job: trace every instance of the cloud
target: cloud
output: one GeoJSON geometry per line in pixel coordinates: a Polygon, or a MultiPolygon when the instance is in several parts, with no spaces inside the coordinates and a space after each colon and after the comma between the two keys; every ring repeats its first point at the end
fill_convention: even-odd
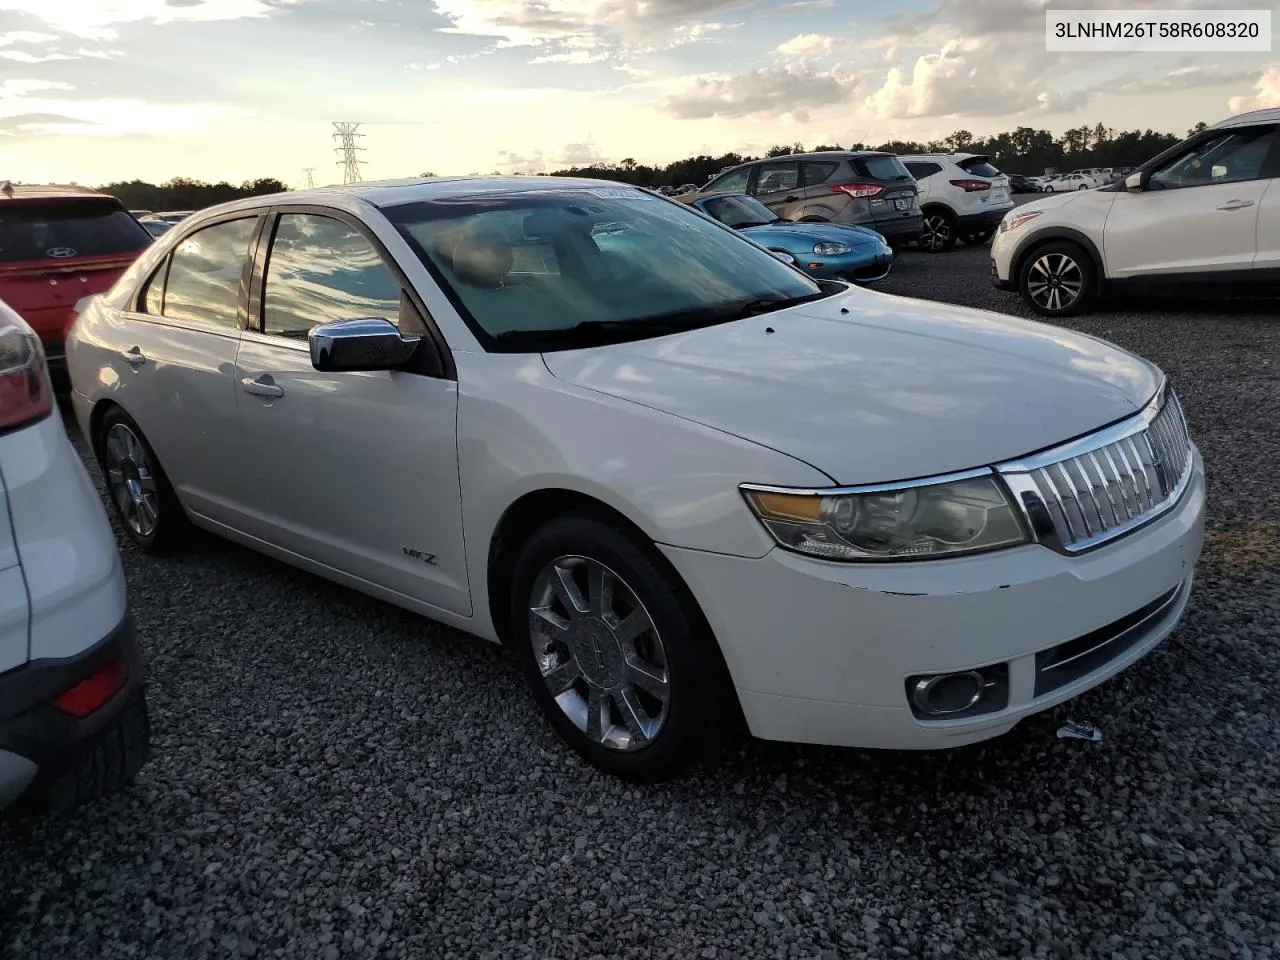
{"type": "Polygon", "coordinates": [[[35,55],[22,51],[15,50],[11,51],[0,51],[0,57],[20,63],[31,64],[36,64],[55,61],[72,60],[77,58],[73,56],[54,51],[44,55],[35,55]]]}
{"type": "Polygon", "coordinates": [[[51,91],[66,91],[74,89],[72,85],[62,82],[51,81],[40,79],[15,78],[0,82],[0,100],[13,99],[28,96],[33,93],[51,91]]]}
{"type": "Polygon", "coordinates": [[[107,40],[116,38],[116,25],[141,22],[167,23],[177,21],[214,21],[264,17],[303,0],[173,0],[0,0],[0,13],[17,13],[33,18],[60,32],[84,39],[107,40]]]}
{"type": "Polygon", "coordinates": [[[751,4],[751,0],[569,0],[434,0],[437,11],[447,17],[453,24],[442,32],[498,38],[500,46],[536,46],[543,42],[586,33],[604,33],[632,43],[682,24],[697,24],[713,13],[751,4]]]}
{"type": "Polygon", "coordinates": [[[585,166],[600,162],[605,159],[594,143],[585,142],[573,142],[565,145],[559,158],[559,162],[569,166],[585,166]]]}
{"type": "Polygon", "coordinates": [[[834,71],[820,71],[804,64],[793,64],[783,67],[763,68],[737,75],[715,75],[696,78],[689,88],[668,98],[664,107],[668,113],[680,119],[702,119],[714,117],[738,118],[754,115],[796,115],[805,108],[850,102],[856,85],[856,78],[834,71]]]}
{"type": "Polygon", "coordinates": [[[810,33],[798,35],[778,46],[776,51],[786,56],[796,56],[801,57],[829,55],[833,50],[847,42],[844,38],[833,37],[810,33]]]}
{"type": "Polygon", "coordinates": [[[1234,96],[1229,99],[1228,107],[1232,114],[1258,109],[1280,107],[1280,62],[1273,62],[1266,66],[1254,85],[1254,94],[1249,96],[1234,96]]]}
{"type": "Polygon", "coordinates": [[[432,71],[440,69],[442,65],[439,61],[427,63],[414,62],[407,65],[407,69],[414,72],[423,71],[432,71]]]}
{"type": "Polygon", "coordinates": [[[43,133],[56,132],[59,127],[92,126],[93,121],[52,113],[25,113],[0,118],[0,136],[11,136],[19,134],[43,133]]]}
{"type": "Polygon", "coordinates": [[[616,54],[602,38],[589,34],[567,36],[552,43],[558,52],[538,56],[528,62],[533,65],[553,63],[572,64],[585,64],[606,61],[616,54]]]}
{"type": "Polygon", "coordinates": [[[1149,71],[1127,74],[1113,80],[1103,82],[1092,88],[1094,92],[1104,92],[1126,94],[1144,94],[1175,90],[1184,90],[1210,86],[1246,84],[1257,77],[1257,69],[1224,69],[1216,64],[1202,65],[1186,65],[1159,74],[1149,71]]]}
{"type": "Polygon", "coordinates": [[[53,42],[59,40],[56,35],[31,31],[19,30],[0,35],[0,46],[7,46],[15,43],[30,44],[40,44],[53,42]]]}
{"type": "Polygon", "coordinates": [[[898,66],[890,69],[882,85],[865,100],[867,108],[880,119],[894,119],[953,116],[999,116],[1033,110],[1044,113],[1065,112],[1079,108],[1087,101],[1087,92],[1047,91],[1043,83],[1046,67],[1052,60],[1041,55],[1033,58],[1012,56],[1005,45],[983,39],[967,38],[949,41],[938,53],[919,56],[909,76],[898,66]]]}
{"type": "Polygon", "coordinates": [[[535,174],[545,172],[546,168],[546,161],[542,151],[538,148],[527,155],[503,150],[499,152],[497,165],[501,172],[535,174]]]}
{"type": "Polygon", "coordinates": [[[124,56],[124,52],[119,50],[107,50],[91,49],[83,47],[78,47],[75,52],[76,57],[81,57],[95,59],[107,59],[124,56]]]}

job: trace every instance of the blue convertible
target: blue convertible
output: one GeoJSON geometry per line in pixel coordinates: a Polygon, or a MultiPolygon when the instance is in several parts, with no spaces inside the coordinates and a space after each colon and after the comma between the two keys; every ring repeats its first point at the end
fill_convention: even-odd
{"type": "Polygon", "coordinates": [[[846,280],[861,284],[879,281],[889,274],[895,255],[881,234],[865,227],[815,222],[797,222],[778,218],[775,213],[758,200],[742,194],[723,194],[706,197],[693,202],[693,206],[727,226],[740,230],[752,240],[776,253],[787,254],[798,268],[814,277],[846,280]]]}

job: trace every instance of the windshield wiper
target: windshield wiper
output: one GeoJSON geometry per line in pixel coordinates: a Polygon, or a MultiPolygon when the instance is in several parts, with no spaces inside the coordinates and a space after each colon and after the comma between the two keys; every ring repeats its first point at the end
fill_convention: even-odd
{"type": "Polygon", "coordinates": [[[820,291],[815,293],[793,297],[771,298],[765,298],[742,301],[737,304],[733,315],[734,319],[748,317],[783,309],[830,296],[831,294],[825,291],[820,291]]]}

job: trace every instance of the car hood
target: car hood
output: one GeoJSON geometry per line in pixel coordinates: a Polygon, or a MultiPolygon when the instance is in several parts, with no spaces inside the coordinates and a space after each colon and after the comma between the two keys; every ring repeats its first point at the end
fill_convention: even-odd
{"type": "Polygon", "coordinates": [[[1008,316],[852,289],[844,294],[757,317],[647,340],[545,354],[550,373],[563,381],[679,416],[786,453],[819,469],[841,485],[888,482],[968,469],[1015,458],[1079,436],[1137,412],[1157,391],[1162,375],[1153,365],[1106,342],[1062,328],[1008,316]]]}
{"type": "Polygon", "coordinates": [[[745,228],[740,231],[756,242],[766,246],[772,240],[797,242],[803,244],[830,242],[844,243],[852,247],[884,244],[883,237],[875,231],[857,226],[815,223],[797,223],[771,224],[745,228]]]}

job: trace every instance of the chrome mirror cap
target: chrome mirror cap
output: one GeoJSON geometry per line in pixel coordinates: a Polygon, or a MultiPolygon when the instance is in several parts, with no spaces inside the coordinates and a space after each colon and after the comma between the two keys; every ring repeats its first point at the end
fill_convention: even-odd
{"type": "Polygon", "coordinates": [[[388,370],[400,368],[410,361],[421,341],[420,337],[402,335],[397,327],[388,320],[380,318],[363,318],[332,322],[315,327],[309,334],[309,345],[312,365],[318,370],[331,372],[388,370]]]}

